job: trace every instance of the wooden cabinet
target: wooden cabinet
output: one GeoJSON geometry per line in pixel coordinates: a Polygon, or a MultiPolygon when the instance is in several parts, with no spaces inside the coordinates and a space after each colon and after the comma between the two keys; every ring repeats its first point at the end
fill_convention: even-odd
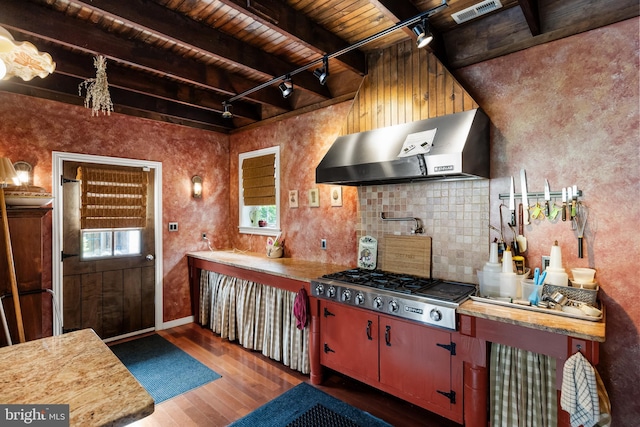
{"type": "Polygon", "coordinates": [[[454,369],[462,370],[462,362],[455,358],[455,346],[452,333],[365,310],[321,300],[320,305],[320,364],[380,389],[457,422],[462,422],[462,374],[454,375],[454,369]]]}
{"type": "MultiPolygon", "coordinates": [[[[19,293],[43,289],[51,289],[51,242],[50,238],[51,222],[51,208],[8,208],[7,213],[19,293]]],[[[47,293],[35,293],[21,296],[20,300],[24,326],[25,338],[28,341],[52,335],[51,309],[51,296],[47,293]]],[[[7,260],[4,245],[0,245],[0,295],[6,295],[11,293],[7,260]]],[[[14,344],[18,342],[18,336],[12,299],[6,296],[3,303],[12,340],[14,344]]],[[[0,328],[0,347],[7,344],[4,332],[0,328]]],[[[0,226],[0,233],[4,232],[0,226]]]]}

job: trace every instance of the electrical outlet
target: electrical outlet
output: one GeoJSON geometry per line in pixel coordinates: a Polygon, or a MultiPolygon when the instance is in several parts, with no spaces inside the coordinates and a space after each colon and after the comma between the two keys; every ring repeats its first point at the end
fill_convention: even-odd
{"type": "Polygon", "coordinates": [[[178,223],[176,222],[169,222],[168,227],[169,231],[173,232],[174,231],[178,231],[178,223]]]}
{"type": "Polygon", "coordinates": [[[321,239],[321,249],[326,250],[327,248],[327,243],[326,239],[321,239]]]}
{"type": "Polygon", "coordinates": [[[202,232],[201,237],[202,235],[202,240],[207,240],[207,234],[204,232],[202,232]]]}

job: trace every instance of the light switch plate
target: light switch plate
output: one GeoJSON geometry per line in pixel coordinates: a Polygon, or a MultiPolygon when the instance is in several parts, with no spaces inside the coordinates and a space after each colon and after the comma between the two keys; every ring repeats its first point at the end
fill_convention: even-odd
{"type": "Polygon", "coordinates": [[[178,223],[176,222],[169,222],[168,227],[169,231],[178,231],[178,223]]]}

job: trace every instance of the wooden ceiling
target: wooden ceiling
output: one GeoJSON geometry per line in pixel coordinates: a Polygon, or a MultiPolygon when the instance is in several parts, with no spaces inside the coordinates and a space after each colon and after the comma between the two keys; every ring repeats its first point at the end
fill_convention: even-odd
{"type": "MultiPolygon", "coordinates": [[[[273,118],[297,114],[353,98],[366,72],[367,54],[413,37],[410,24],[354,49],[353,45],[438,7],[444,0],[31,0],[0,0],[0,23],[18,41],[30,41],[41,51],[50,53],[57,65],[53,75],[25,82],[14,77],[0,82],[0,90],[83,105],[84,98],[78,95],[78,83],[95,76],[92,57],[103,54],[107,59],[107,75],[116,112],[227,133],[273,118]],[[329,55],[330,77],[325,85],[320,84],[313,71],[321,66],[323,55],[329,55]],[[281,78],[295,71],[293,95],[285,99],[278,88],[281,78]],[[231,100],[233,116],[230,120],[222,117],[223,103],[231,100]]],[[[536,45],[638,16],[638,0],[489,0],[489,8],[501,2],[501,7],[461,24],[455,22],[451,15],[478,4],[480,0],[449,0],[447,6],[429,16],[429,24],[435,36],[434,42],[428,47],[453,74],[459,68],[536,45]]]]}

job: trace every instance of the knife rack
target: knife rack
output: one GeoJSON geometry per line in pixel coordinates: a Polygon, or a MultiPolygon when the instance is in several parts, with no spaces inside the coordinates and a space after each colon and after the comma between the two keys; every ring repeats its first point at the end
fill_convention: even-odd
{"type": "MultiPolygon", "coordinates": [[[[544,199],[544,192],[526,192],[528,199],[544,199]]],[[[551,199],[562,199],[562,191],[553,191],[549,193],[551,199]]],[[[509,193],[499,193],[499,199],[502,200],[509,199],[510,195],[509,193]]],[[[515,193],[514,196],[515,199],[522,199],[522,193],[515,193]]],[[[578,190],[577,197],[579,198],[583,196],[582,190],[578,190]]]]}

